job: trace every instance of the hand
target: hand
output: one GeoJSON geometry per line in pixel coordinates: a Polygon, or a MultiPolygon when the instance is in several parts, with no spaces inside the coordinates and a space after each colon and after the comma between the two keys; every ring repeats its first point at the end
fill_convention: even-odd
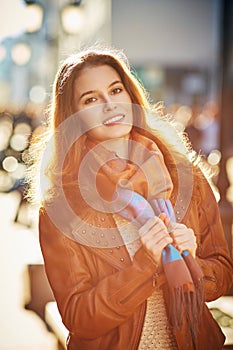
{"type": "Polygon", "coordinates": [[[184,250],[188,250],[193,256],[195,259],[197,245],[196,242],[196,238],[194,233],[192,229],[187,227],[186,225],[178,223],[170,223],[170,226],[171,230],[170,234],[173,239],[173,244],[179,251],[181,254],[184,250]]]}
{"type": "Polygon", "coordinates": [[[139,233],[141,237],[141,242],[142,244],[145,248],[147,252],[156,263],[160,266],[161,264],[161,254],[163,250],[168,244],[173,242],[172,238],[169,234],[166,226],[164,222],[158,217],[152,217],[154,218],[150,218],[139,230],[139,233]]]}

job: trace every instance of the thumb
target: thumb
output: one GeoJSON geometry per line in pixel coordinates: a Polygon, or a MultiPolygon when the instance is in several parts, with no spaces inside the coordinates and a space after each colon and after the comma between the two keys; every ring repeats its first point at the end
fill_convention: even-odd
{"type": "Polygon", "coordinates": [[[170,219],[168,218],[164,212],[163,211],[160,215],[159,213],[159,218],[163,221],[166,226],[168,227],[170,223],[170,219]]]}

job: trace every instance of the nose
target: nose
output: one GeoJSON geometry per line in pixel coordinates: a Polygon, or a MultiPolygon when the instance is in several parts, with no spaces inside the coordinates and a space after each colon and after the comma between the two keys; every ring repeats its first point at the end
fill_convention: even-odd
{"type": "Polygon", "coordinates": [[[117,106],[115,102],[113,101],[112,100],[110,96],[105,96],[104,98],[104,102],[103,111],[106,112],[112,111],[116,109],[117,106]]]}

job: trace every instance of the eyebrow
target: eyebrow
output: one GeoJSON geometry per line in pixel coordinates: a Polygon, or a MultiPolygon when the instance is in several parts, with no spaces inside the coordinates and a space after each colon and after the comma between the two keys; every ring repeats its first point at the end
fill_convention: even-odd
{"type": "MultiPolygon", "coordinates": [[[[80,100],[85,96],[96,92],[96,90],[90,90],[85,92],[80,96],[79,100],[80,100]]],[[[114,81],[107,87],[110,88],[116,84],[121,83],[122,85],[122,81],[118,80],[114,81]]]]}

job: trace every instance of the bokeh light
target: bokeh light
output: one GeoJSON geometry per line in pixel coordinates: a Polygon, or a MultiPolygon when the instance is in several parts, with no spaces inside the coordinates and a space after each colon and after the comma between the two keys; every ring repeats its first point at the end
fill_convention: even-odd
{"type": "Polygon", "coordinates": [[[176,120],[176,124],[178,124],[179,129],[183,131],[188,124],[192,116],[192,111],[190,107],[189,106],[181,105],[176,111],[174,116],[176,120]]]}
{"type": "Polygon", "coordinates": [[[26,109],[21,110],[17,108],[16,109],[12,108],[9,110],[2,110],[0,113],[0,167],[1,173],[0,188],[0,192],[9,192],[18,189],[20,192],[25,190],[25,182],[24,182],[26,170],[26,162],[24,158],[28,151],[28,146],[34,131],[40,124],[40,118],[35,113],[34,106],[29,104],[26,109]]]}
{"type": "Polygon", "coordinates": [[[82,8],[79,6],[72,5],[68,5],[63,8],[61,16],[62,16],[62,24],[64,31],[70,34],[75,34],[80,33],[84,25],[84,16],[82,8]]]}
{"type": "Polygon", "coordinates": [[[214,166],[218,165],[221,159],[221,152],[218,150],[215,150],[211,151],[207,158],[208,163],[212,166],[214,166]]]}
{"type": "Polygon", "coordinates": [[[209,125],[212,120],[212,118],[210,116],[205,113],[200,113],[196,118],[193,124],[194,124],[195,128],[202,130],[206,129],[209,125]]]}
{"type": "Polygon", "coordinates": [[[20,66],[25,65],[30,61],[31,55],[31,50],[28,44],[24,43],[17,43],[12,49],[11,53],[12,59],[14,63],[20,66]]]}
{"type": "Polygon", "coordinates": [[[19,123],[15,125],[14,130],[14,134],[19,134],[29,136],[31,133],[32,129],[30,125],[28,123],[22,122],[23,123],[19,123]]]}
{"type": "Polygon", "coordinates": [[[27,5],[25,10],[26,27],[26,31],[29,32],[35,32],[39,30],[41,28],[43,20],[43,9],[41,5],[37,3],[33,3],[28,5],[27,5]]]}
{"type": "Polygon", "coordinates": [[[30,100],[35,103],[43,103],[46,99],[46,93],[45,88],[39,85],[35,85],[37,86],[33,86],[30,90],[29,95],[30,100]]]}
{"type": "Polygon", "coordinates": [[[13,150],[18,151],[22,151],[26,149],[28,145],[28,137],[25,135],[19,134],[15,134],[11,137],[10,141],[10,145],[13,150]]]}
{"type": "Polygon", "coordinates": [[[12,156],[8,156],[7,158],[6,156],[2,162],[2,166],[5,171],[9,172],[13,172],[17,169],[18,165],[18,162],[16,158],[12,156]]]}

